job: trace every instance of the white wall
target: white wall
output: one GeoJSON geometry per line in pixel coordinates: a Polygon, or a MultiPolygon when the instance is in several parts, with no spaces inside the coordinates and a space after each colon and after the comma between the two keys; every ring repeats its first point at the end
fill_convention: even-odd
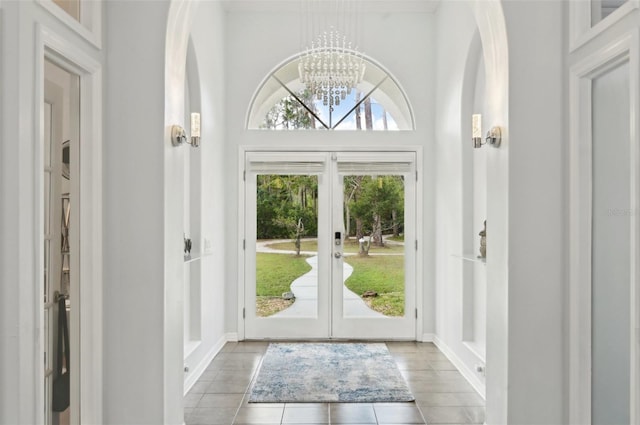
{"type": "Polygon", "coordinates": [[[417,284],[423,286],[425,306],[424,311],[424,333],[432,334],[434,330],[433,285],[433,216],[433,166],[434,86],[434,35],[433,16],[425,12],[403,12],[401,8],[393,13],[376,12],[375,7],[365,13],[361,21],[362,37],[366,42],[360,49],[387,68],[405,90],[415,113],[416,132],[318,132],[247,131],[245,121],[252,97],[262,80],[280,63],[300,51],[300,13],[298,7],[290,7],[289,2],[278,3],[284,8],[259,9],[243,7],[241,2],[229,10],[226,21],[226,40],[227,132],[225,156],[225,173],[227,179],[226,216],[227,229],[225,242],[227,258],[226,331],[235,333],[238,329],[238,285],[243,285],[238,280],[238,250],[243,236],[238,234],[238,219],[243,215],[238,210],[238,197],[242,195],[241,172],[238,168],[239,146],[280,146],[295,150],[304,146],[327,147],[373,146],[386,147],[397,145],[424,146],[424,215],[423,219],[424,235],[419,235],[424,251],[424,281],[417,284]]]}
{"type": "Polygon", "coordinates": [[[444,2],[438,10],[438,104],[447,106],[439,110],[437,134],[437,228],[442,230],[437,239],[437,274],[438,338],[462,367],[473,374],[474,357],[461,342],[461,275],[459,262],[449,255],[460,251],[462,240],[459,207],[461,200],[461,124],[470,123],[470,117],[460,117],[460,96],[466,55],[477,24],[465,9],[471,6],[482,30],[487,68],[492,70],[487,79],[487,105],[490,121],[483,120],[485,129],[497,124],[504,128],[504,140],[500,149],[487,148],[487,243],[487,423],[564,423],[567,396],[563,391],[563,261],[565,237],[562,227],[564,217],[563,206],[563,84],[564,8],[562,2],[511,1],[503,3],[508,49],[508,69],[497,69],[494,61],[497,46],[487,45],[489,30],[500,31],[487,12],[494,6],[492,2],[444,2]],[[496,78],[509,78],[508,93],[496,92],[496,78]],[[544,123],[546,137],[539,138],[539,122],[544,123]]]}
{"type": "MultiPolygon", "coordinates": [[[[164,410],[165,370],[165,302],[180,303],[183,299],[165,300],[166,285],[181,285],[181,279],[165,281],[165,201],[164,197],[165,163],[165,43],[169,1],[142,2],[108,1],[105,8],[106,20],[107,68],[105,86],[105,235],[104,239],[105,267],[104,311],[106,315],[104,345],[104,422],[114,424],[146,424],[170,422],[164,410]]],[[[172,247],[178,256],[182,255],[181,239],[172,247]]],[[[177,343],[182,348],[182,338],[177,343]]]]}
{"type": "MultiPolygon", "coordinates": [[[[437,343],[454,361],[480,393],[484,395],[484,375],[475,371],[475,364],[484,364],[483,359],[462,342],[468,338],[463,333],[463,317],[474,307],[475,298],[471,295],[471,302],[466,305],[467,311],[463,312],[463,299],[471,294],[463,293],[464,272],[473,274],[468,278],[474,282],[464,286],[467,291],[472,290],[478,273],[486,273],[486,266],[479,264],[469,265],[456,256],[466,252],[478,255],[479,239],[476,231],[478,223],[473,223],[471,228],[464,219],[477,220],[476,208],[483,207],[475,199],[483,188],[477,187],[478,182],[474,182],[477,169],[475,165],[485,153],[467,151],[471,149],[471,113],[484,113],[483,99],[474,102],[477,87],[478,96],[482,90],[477,85],[477,78],[479,61],[478,52],[470,51],[472,47],[479,48],[477,41],[473,43],[477,30],[472,8],[468,2],[441,3],[437,16],[438,27],[437,36],[439,41],[437,53],[436,102],[440,107],[436,109],[436,292],[436,327],[437,343]],[[472,169],[470,187],[465,188],[463,177],[472,169]],[[473,211],[464,211],[463,206],[473,211]],[[471,234],[463,234],[463,229],[471,234]],[[468,114],[462,117],[463,110],[468,114]]],[[[485,130],[491,121],[485,112],[482,117],[485,130]]],[[[472,313],[469,325],[472,329],[477,321],[472,313]]],[[[481,149],[490,149],[486,146],[481,149]]]]}
{"type": "Polygon", "coordinates": [[[225,98],[224,35],[224,13],[219,2],[204,2],[199,5],[191,34],[199,75],[202,135],[200,150],[202,163],[201,172],[201,240],[197,241],[202,248],[206,238],[211,244],[210,252],[206,252],[200,262],[201,282],[201,344],[184,360],[190,371],[185,376],[186,386],[190,386],[225,341],[224,317],[226,308],[225,299],[228,284],[225,279],[228,263],[226,258],[228,251],[224,245],[226,228],[224,215],[229,177],[225,175],[224,154],[226,141],[225,134],[225,98]]]}
{"type": "Polygon", "coordinates": [[[564,29],[567,21],[563,2],[520,1],[504,3],[509,45],[510,80],[509,99],[509,281],[509,331],[508,336],[509,370],[509,421],[513,423],[566,423],[567,400],[563,378],[564,342],[563,324],[566,238],[564,199],[565,195],[566,142],[563,100],[567,94],[565,59],[567,42],[564,29]],[[540,137],[540,123],[544,123],[546,137],[540,137]]]}
{"type": "Polygon", "coordinates": [[[226,228],[222,216],[225,192],[223,159],[224,133],[224,73],[221,59],[223,42],[223,15],[218,2],[108,2],[107,13],[110,70],[107,89],[108,148],[106,153],[108,233],[106,240],[107,260],[105,306],[108,310],[112,299],[122,298],[116,316],[107,322],[105,364],[106,374],[105,423],[181,423],[183,419],[182,399],[185,383],[193,382],[226,340],[223,332],[225,251],[220,242],[226,228]],[[185,360],[183,335],[184,281],[183,244],[185,169],[184,155],[191,146],[172,147],[168,136],[171,125],[177,124],[189,129],[184,110],[185,68],[188,36],[192,36],[199,80],[199,109],[202,115],[202,135],[200,151],[202,164],[201,183],[201,235],[192,235],[199,250],[205,239],[212,242],[211,254],[199,260],[201,283],[201,341],[185,360]],[[189,374],[182,371],[185,364],[189,367],[189,374]],[[126,68],[113,65],[127,63],[126,68]]]}

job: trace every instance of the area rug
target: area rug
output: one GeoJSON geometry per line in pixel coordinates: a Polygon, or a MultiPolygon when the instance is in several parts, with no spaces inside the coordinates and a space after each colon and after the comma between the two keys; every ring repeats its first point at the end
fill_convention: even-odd
{"type": "Polygon", "coordinates": [[[345,403],[398,402],[414,401],[414,398],[385,344],[381,343],[274,343],[269,345],[250,395],[249,403],[341,402],[345,403]]]}

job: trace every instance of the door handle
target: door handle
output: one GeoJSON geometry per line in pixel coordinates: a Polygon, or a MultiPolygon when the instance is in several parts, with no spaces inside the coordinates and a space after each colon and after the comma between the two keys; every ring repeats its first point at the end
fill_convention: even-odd
{"type": "Polygon", "coordinates": [[[334,257],[338,259],[342,257],[342,253],[340,252],[335,252],[334,255],[334,257]]]}

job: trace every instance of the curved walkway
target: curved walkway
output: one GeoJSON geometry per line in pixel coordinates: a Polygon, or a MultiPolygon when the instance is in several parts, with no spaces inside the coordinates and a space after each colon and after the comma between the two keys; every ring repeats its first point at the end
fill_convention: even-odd
{"type": "MultiPolygon", "coordinates": [[[[317,263],[318,257],[315,255],[306,259],[306,261],[312,268],[310,271],[294,280],[291,285],[291,290],[295,296],[295,302],[287,308],[271,316],[280,318],[307,317],[316,317],[318,309],[318,268],[317,263]]],[[[351,275],[353,271],[352,266],[343,261],[343,290],[344,316],[351,317],[385,317],[384,315],[369,308],[365,302],[356,294],[347,288],[344,283],[351,275]]],[[[273,250],[269,252],[274,252],[279,250],[273,250]]],[[[282,253],[287,251],[278,251],[282,253]]]]}

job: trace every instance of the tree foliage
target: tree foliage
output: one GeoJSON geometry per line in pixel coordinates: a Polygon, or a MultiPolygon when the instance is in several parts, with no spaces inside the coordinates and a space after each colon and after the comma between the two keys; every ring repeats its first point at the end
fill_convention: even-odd
{"type": "Polygon", "coordinates": [[[317,176],[296,176],[277,175],[258,175],[257,180],[257,239],[289,239],[298,236],[317,236],[317,189],[317,176]],[[300,223],[304,228],[304,233],[300,234],[300,223]]]}
{"type": "MultiPolygon", "coordinates": [[[[316,237],[318,217],[318,176],[294,175],[258,175],[257,180],[257,238],[262,239],[294,239],[298,240],[302,237],[316,237]]],[[[344,181],[345,231],[347,237],[354,236],[358,239],[367,237],[376,245],[383,245],[382,235],[392,233],[397,236],[403,230],[404,204],[404,177],[395,175],[371,176],[360,176],[346,175],[344,181]]]]}
{"type": "Polygon", "coordinates": [[[395,233],[399,232],[403,225],[404,209],[404,184],[402,176],[387,175],[383,176],[345,176],[345,196],[349,192],[349,199],[344,200],[348,204],[349,220],[354,220],[356,238],[360,239],[368,235],[376,245],[383,245],[382,235],[391,231],[395,233]]]}
{"type": "MultiPolygon", "coordinates": [[[[267,113],[261,128],[272,129],[311,129],[315,128],[315,119],[311,113],[292,95],[287,95],[272,107],[267,113]]],[[[304,90],[296,94],[313,113],[317,112],[313,101],[313,95],[309,90],[304,90]]]]}

